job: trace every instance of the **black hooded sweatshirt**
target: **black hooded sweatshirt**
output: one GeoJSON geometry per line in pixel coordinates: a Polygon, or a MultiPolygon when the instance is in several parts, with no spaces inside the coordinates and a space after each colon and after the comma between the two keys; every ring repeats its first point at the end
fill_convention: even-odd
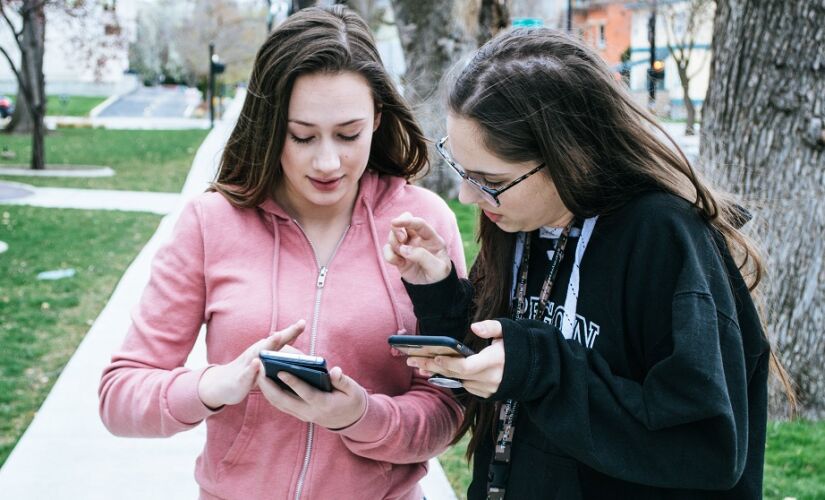
{"type": "MultiPolygon", "coordinates": [[[[748,290],[721,236],[705,222],[693,206],[677,196],[656,192],[642,195],[614,213],[599,217],[581,262],[578,304],[573,338],[565,340],[559,329],[577,238],[570,238],[543,321],[499,319],[503,326],[505,362],[502,382],[491,400],[513,399],[520,402],[506,496],[511,499],[604,499],[761,498],[767,411],[767,381],[770,350],[748,290]]],[[[472,309],[473,286],[453,273],[446,280],[430,285],[407,285],[422,334],[465,337],[472,309]]],[[[493,433],[477,448],[468,499],[486,499],[487,474],[493,446],[493,433]]],[[[535,305],[549,261],[542,251],[532,251],[527,293],[535,305]]],[[[540,244],[538,233],[530,236],[540,244]]]]}

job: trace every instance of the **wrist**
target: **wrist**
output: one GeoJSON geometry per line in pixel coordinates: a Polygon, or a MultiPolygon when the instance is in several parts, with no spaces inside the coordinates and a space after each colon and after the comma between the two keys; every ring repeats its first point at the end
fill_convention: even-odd
{"type": "Polygon", "coordinates": [[[218,366],[209,366],[203,373],[199,381],[198,388],[198,395],[202,403],[209,409],[214,410],[218,409],[226,404],[219,395],[220,391],[216,390],[217,380],[219,380],[218,366]]]}
{"type": "Polygon", "coordinates": [[[352,411],[347,413],[348,418],[335,422],[333,426],[328,427],[329,430],[336,431],[340,431],[348,428],[356,424],[360,420],[361,420],[366,412],[367,406],[367,395],[366,391],[362,390],[357,398],[358,400],[357,404],[353,406],[352,411]]]}

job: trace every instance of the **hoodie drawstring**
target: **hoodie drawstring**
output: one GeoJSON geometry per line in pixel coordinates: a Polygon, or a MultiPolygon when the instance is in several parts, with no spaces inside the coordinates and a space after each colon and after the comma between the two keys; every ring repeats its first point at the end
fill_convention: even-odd
{"type": "Polygon", "coordinates": [[[383,258],[383,245],[380,244],[373,212],[365,198],[362,198],[367,214],[367,218],[375,249],[375,253],[384,283],[386,289],[389,295],[392,308],[396,319],[397,327],[397,332],[400,334],[406,333],[406,329],[404,326],[403,319],[399,310],[396,297],[386,268],[386,264],[383,258]]]}
{"type": "Polygon", "coordinates": [[[272,289],[270,290],[271,296],[271,307],[272,311],[271,316],[270,331],[269,335],[271,335],[276,331],[278,318],[277,296],[278,270],[279,264],[280,232],[277,217],[273,214],[268,214],[273,227],[273,244],[272,267],[272,289]]]}

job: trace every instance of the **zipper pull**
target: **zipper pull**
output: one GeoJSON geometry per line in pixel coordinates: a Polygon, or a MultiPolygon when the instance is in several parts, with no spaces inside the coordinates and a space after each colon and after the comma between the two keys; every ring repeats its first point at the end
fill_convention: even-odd
{"type": "Polygon", "coordinates": [[[323,288],[324,286],[325,280],[328,270],[327,266],[323,266],[320,270],[317,281],[316,286],[317,284],[317,288],[323,288]]]}

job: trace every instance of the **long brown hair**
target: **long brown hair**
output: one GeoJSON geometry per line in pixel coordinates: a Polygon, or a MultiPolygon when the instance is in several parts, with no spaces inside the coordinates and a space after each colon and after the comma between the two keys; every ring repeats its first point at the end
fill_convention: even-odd
{"type": "Polygon", "coordinates": [[[246,98],[240,116],[223,152],[217,177],[209,190],[220,192],[233,204],[244,207],[256,206],[272,196],[282,175],[280,160],[286,135],[289,104],[294,83],[299,76],[307,74],[353,72],[363,76],[371,88],[376,112],[382,112],[380,124],[373,136],[367,168],[382,173],[411,179],[428,167],[427,143],[409,108],[398,93],[383,64],[368,26],[356,13],[340,4],[327,8],[306,8],[291,16],[272,32],[257,54],[249,81],[246,98]]]}
{"type": "MultiPolygon", "coordinates": [[[[582,42],[560,31],[540,28],[511,30],[498,36],[483,46],[459,73],[448,94],[448,104],[451,114],[474,121],[479,126],[484,146],[497,157],[514,162],[541,161],[550,167],[543,171],[551,178],[565,206],[579,218],[611,213],[644,191],[664,190],[690,201],[704,218],[723,236],[753,294],[764,273],[763,262],[754,244],[736,228],[742,225],[742,213],[731,197],[715,192],[702,180],[680,149],[648,112],[635,103],[599,56],[582,42]]],[[[510,287],[501,284],[511,282],[513,252],[515,235],[506,233],[482,215],[477,236],[481,249],[470,275],[476,290],[473,321],[508,315],[510,287]]],[[[480,440],[493,431],[493,404],[473,398],[467,400],[467,410],[456,441],[469,429],[473,430],[467,457],[472,456],[480,440]]],[[[468,332],[466,343],[477,350],[486,346],[485,341],[468,332]]],[[[792,395],[787,377],[772,352],[772,365],[792,395]]]]}

